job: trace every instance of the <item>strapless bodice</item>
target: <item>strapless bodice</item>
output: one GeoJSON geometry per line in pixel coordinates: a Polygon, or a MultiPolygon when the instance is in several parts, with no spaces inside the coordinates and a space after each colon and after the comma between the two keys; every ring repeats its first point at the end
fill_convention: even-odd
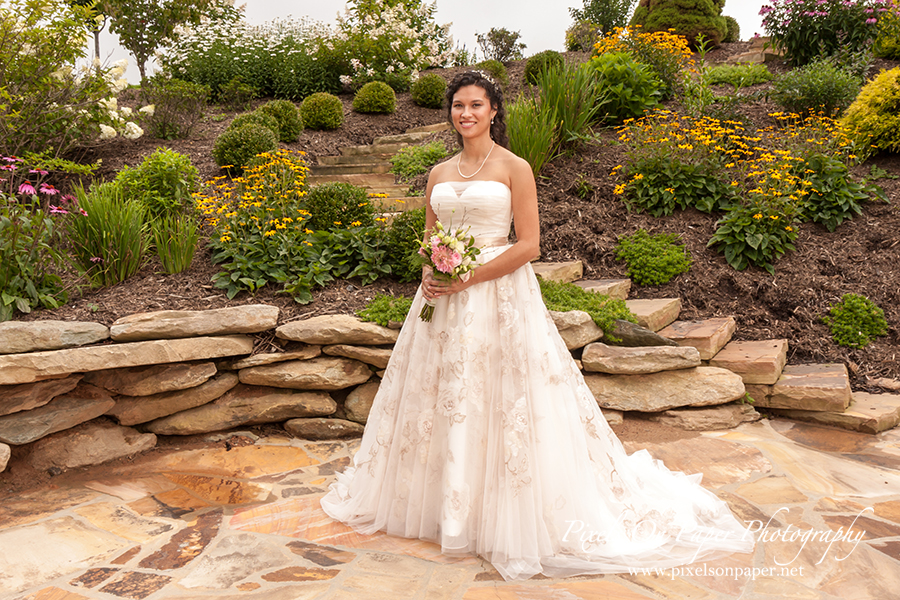
{"type": "Polygon", "coordinates": [[[508,238],[512,219],[511,191],[505,184],[490,180],[476,180],[474,181],[454,181],[437,183],[432,190],[430,203],[440,222],[449,230],[455,230],[459,226],[471,228],[469,234],[478,238],[489,239],[508,238]]]}

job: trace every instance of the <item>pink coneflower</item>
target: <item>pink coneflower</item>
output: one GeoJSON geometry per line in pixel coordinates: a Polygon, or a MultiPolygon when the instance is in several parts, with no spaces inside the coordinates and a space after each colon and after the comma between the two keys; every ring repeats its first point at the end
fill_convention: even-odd
{"type": "Polygon", "coordinates": [[[49,206],[50,210],[50,214],[69,214],[68,211],[57,206],[50,204],[49,206]]]}
{"type": "Polygon", "coordinates": [[[84,216],[88,216],[88,213],[83,208],[79,208],[79,210],[80,214],[84,216]]]}
{"type": "Polygon", "coordinates": [[[100,257],[91,257],[90,260],[91,262],[98,263],[102,261],[102,258],[100,257]]]}
{"type": "Polygon", "coordinates": [[[443,273],[451,273],[453,269],[460,265],[462,261],[461,255],[457,252],[445,246],[440,246],[432,251],[432,260],[436,268],[443,273]]]}
{"type": "Polygon", "coordinates": [[[55,187],[49,184],[43,183],[39,186],[40,193],[48,195],[57,195],[59,192],[55,187]]]}
{"type": "Polygon", "coordinates": [[[74,203],[76,202],[76,198],[72,195],[71,194],[67,194],[61,197],[61,203],[64,204],[71,202],[74,203]]]}
{"type": "Polygon", "coordinates": [[[19,187],[18,192],[20,194],[32,195],[36,195],[37,193],[31,183],[26,181],[22,183],[19,187]]]}
{"type": "Polygon", "coordinates": [[[30,168],[29,173],[34,174],[39,174],[43,176],[49,175],[48,174],[48,172],[44,170],[36,169],[31,169],[30,168]]]}

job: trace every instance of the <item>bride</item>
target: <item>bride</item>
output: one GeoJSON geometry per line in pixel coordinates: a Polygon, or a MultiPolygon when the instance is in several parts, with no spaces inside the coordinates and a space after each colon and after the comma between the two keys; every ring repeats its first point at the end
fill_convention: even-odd
{"type": "Polygon", "coordinates": [[[699,485],[701,476],[669,471],[644,449],[629,456],[609,427],[542,302],[539,286],[529,262],[539,254],[539,222],[535,181],[529,164],[508,150],[502,95],[497,85],[478,71],[458,75],[447,89],[448,115],[463,149],[460,154],[433,168],[427,186],[426,225],[467,226],[481,249],[478,265],[467,280],[448,283],[434,278],[427,268],[375,398],[358,453],[320,502],[326,513],[367,535],[382,530],[387,534],[433,541],[447,554],[476,553],[491,562],[505,579],[526,579],[540,573],[553,577],[626,571],[630,568],[666,568],[753,549],[753,539],[719,498],[699,485]],[[416,317],[427,299],[436,305],[432,322],[425,322],[416,317]],[[507,242],[511,224],[515,225],[516,243],[507,242]]]}

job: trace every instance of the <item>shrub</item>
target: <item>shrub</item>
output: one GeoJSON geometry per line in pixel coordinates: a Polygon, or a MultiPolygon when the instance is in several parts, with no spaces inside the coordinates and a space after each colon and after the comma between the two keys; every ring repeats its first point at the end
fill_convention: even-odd
{"type": "Polygon", "coordinates": [[[739,89],[762,83],[769,81],[773,78],[772,74],[764,64],[740,64],[736,65],[719,65],[708,70],[708,81],[709,85],[716,85],[727,84],[732,85],[735,89],[739,89]]]}
{"type": "Polygon", "coordinates": [[[600,36],[601,32],[598,25],[590,21],[577,21],[566,31],[565,38],[565,46],[567,51],[591,52],[594,44],[600,36]]]}
{"type": "Polygon", "coordinates": [[[300,115],[305,127],[316,130],[331,130],[340,127],[343,121],[343,106],[339,98],[329,93],[315,93],[306,98],[301,104],[300,115]]]}
{"type": "Polygon", "coordinates": [[[426,212],[424,207],[406,211],[394,217],[387,231],[387,245],[390,250],[389,255],[390,259],[391,271],[401,282],[418,281],[422,275],[422,269],[418,254],[420,243],[424,236],[426,212]]]}
{"type": "Polygon", "coordinates": [[[833,340],[839,345],[856,349],[862,348],[869,344],[874,337],[886,335],[888,330],[888,325],[885,319],[883,310],[866,297],[855,294],[844,294],[839,302],[829,307],[828,315],[822,317],[822,321],[829,326],[833,340]]]}
{"type": "Polygon", "coordinates": [[[326,183],[314,187],[310,190],[306,199],[306,207],[310,214],[308,226],[314,230],[323,230],[328,231],[361,225],[366,226],[372,225],[374,221],[374,211],[365,189],[346,183],[326,183]]]}
{"type": "Polygon", "coordinates": [[[585,290],[574,284],[549,281],[539,278],[540,288],[544,302],[548,310],[562,312],[578,310],[588,313],[610,341],[617,341],[610,335],[614,328],[616,319],[637,323],[636,318],[627,307],[624,300],[585,290]]]}
{"type": "Polygon", "coordinates": [[[556,145],[563,145],[581,139],[591,124],[598,109],[596,98],[599,87],[590,66],[582,64],[564,63],[556,67],[544,68],[538,76],[540,110],[545,113],[555,113],[554,122],[558,123],[556,145]]]}
{"type": "Polygon", "coordinates": [[[159,148],[150,155],[145,158],[139,166],[132,168],[127,166],[118,173],[115,180],[124,195],[141,203],[148,217],[154,219],[166,216],[173,216],[193,210],[192,194],[198,189],[198,172],[187,156],[166,148],[159,148]]]}
{"type": "Polygon", "coordinates": [[[246,125],[252,124],[264,127],[270,130],[275,135],[276,139],[280,138],[281,132],[278,120],[272,115],[258,110],[251,112],[242,114],[235,117],[229,125],[228,129],[238,129],[246,125]]]}
{"type": "Polygon", "coordinates": [[[691,264],[691,257],[682,244],[678,244],[679,236],[675,234],[662,234],[650,235],[645,229],[639,229],[634,235],[620,237],[616,249],[616,259],[626,261],[629,276],[637,285],[663,285],[677,275],[688,271],[691,264]]]}
{"type": "Polygon", "coordinates": [[[878,30],[874,25],[882,8],[880,0],[861,0],[857,2],[847,2],[843,0],[773,0],[771,5],[764,5],[759,13],[763,15],[762,25],[769,35],[774,46],[782,51],[785,59],[791,66],[801,66],[843,50],[853,52],[861,51],[875,39],[878,30]]]}
{"type": "Polygon", "coordinates": [[[509,84],[509,79],[507,69],[500,61],[489,59],[481,62],[474,66],[475,68],[484,72],[500,85],[504,90],[509,84]]]}
{"type": "Polygon", "coordinates": [[[421,76],[415,81],[411,87],[411,98],[416,105],[428,108],[440,109],[443,105],[447,84],[444,78],[435,73],[428,73],[421,76]]]}
{"type": "Polygon", "coordinates": [[[562,55],[558,52],[551,50],[545,50],[534,55],[528,58],[525,65],[524,74],[525,82],[533,84],[537,84],[540,73],[547,70],[560,68],[565,64],[562,55]]]}
{"type": "Polygon", "coordinates": [[[110,182],[93,186],[87,193],[81,186],[75,189],[78,205],[84,212],[79,213],[71,212],[66,224],[67,239],[76,263],[95,287],[109,286],[123,281],[136,274],[144,262],[147,246],[147,238],[142,203],[128,199],[116,182],[110,182]]]}
{"type": "Polygon", "coordinates": [[[900,59],[900,5],[893,3],[889,10],[882,13],[879,17],[877,25],[877,36],[873,45],[873,51],[876,56],[887,59],[896,60],[900,59]]]}
{"type": "Polygon", "coordinates": [[[590,65],[594,71],[597,83],[597,93],[595,103],[597,117],[601,122],[611,124],[620,123],[627,119],[639,117],[657,105],[661,96],[660,83],[652,69],[646,65],[635,61],[630,54],[623,52],[609,52],[592,57],[590,65]]]}
{"type": "Polygon", "coordinates": [[[541,104],[536,99],[520,95],[517,100],[507,105],[507,129],[509,137],[509,148],[513,153],[527,161],[532,168],[533,173],[536,177],[545,163],[550,161],[556,154],[558,149],[558,124],[555,110],[543,110],[541,104]]]}
{"type": "Polygon", "coordinates": [[[874,186],[857,183],[851,179],[848,166],[843,160],[821,153],[814,153],[797,164],[794,173],[803,182],[801,188],[804,194],[800,203],[800,218],[805,221],[810,221],[824,225],[831,233],[844,221],[862,213],[861,202],[868,200],[871,193],[876,193],[874,186]]]}
{"type": "Polygon", "coordinates": [[[797,216],[796,209],[791,203],[782,198],[773,199],[758,195],[745,205],[731,209],[717,224],[718,228],[708,243],[709,248],[715,246],[723,253],[727,263],[737,270],[742,270],[751,264],[765,269],[774,275],[774,262],[787,251],[796,249],[793,244],[797,237],[796,224],[797,216]]]}
{"type": "Polygon", "coordinates": [[[152,114],[146,118],[150,133],[155,137],[168,140],[187,138],[202,117],[210,94],[209,86],[173,79],[167,79],[156,75],[142,85],[141,93],[144,101],[154,106],[152,114]]]}
{"type": "Polygon", "coordinates": [[[633,26],[640,25],[645,31],[656,32],[670,31],[685,38],[692,47],[696,46],[701,35],[715,47],[719,45],[727,35],[728,25],[725,17],[720,16],[725,0],[640,0],[629,24],[633,26]]]}
{"type": "Polygon", "coordinates": [[[900,66],[887,71],[883,71],[871,81],[864,86],[856,99],[847,110],[841,123],[856,132],[858,143],[863,146],[873,146],[877,149],[895,153],[900,152],[900,66]]]}
{"type": "Polygon", "coordinates": [[[259,90],[253,86],[244,82],[240,77],[234,77],[231,81],[221,86],[217,95],[217,100],[232,110],[246,110],[249,106],[251,101],[259,96],[259,90]]]}
{"type": "Polygon", "coordinates": [[[737,20],[733,17],[729,16],[725,16],[727,27],[727,31],[724,38],[721,41],[725,43],[734,43],[740,41],[740,26],[737,20]]]}
{"type": "Polygon", "coordinates": [[[625,29],[618,29],[600,39],[595,45],[595,54],[601,55],[607,52],[628,52],[639,62],[650,66],[656,73],[660,80],[663,99],[670,98],[674,93],[682,88],[686,72],[692,67],[692,53],[684,38],[666,31],[649,33],[638,26],[625,29]]]}
{"type": "Polygon", "coordinates": [[[166,216],[151,222],[151,235],[159,258],[165,273],[170,274],[180,273],[190,267],[199,238],[200,230],[196,221],[193,216],[166,216]]]}
{"type": "Polygon", "coordinates": [[[496,60],[500,62],[507,62],[524,58],[522,52],[526,47],[524,43],[519,42],[522,33],[515,31],[510,31],[504,28],[491,28],[487,33],[483,34],[476,33],[476,39],[482,51],[482,55],[488,60],[496,60]]]}
{"type": "Polygon", "coordinates": [[[362,86],[355,94],[353,102],[353,109],[357,112],[367,114],[387,114],[395,112],[396,98],[394,90],[388,84],[378,81],[372,81],[362,86]]]}
{"type": "Polygon", "coordinates": [[[636,0],[583,0],[583,5],[581,9],[569,7],[569,13],[576,22],[589,22],[595,24],[602,34],[612,33],[616,28],[626,26],[631,12],[636,0]]]}
{"type": "Polygon", "coordinates": [[[299,110],[293,102],[286,100],[273,100],[259,107],[257,111],[264,114],[270,115],[275,118],[279,129],[279,141],[286,143],[296,142],[303,128],[303,123],[300,117],[299,110]]]}
{"type": "Polygon", "coordinates": [[[213,150],[213,157],[217,164],[233,176],[242,172],[244,167],[258,154],[275,150],[277,146],[277,138],[270,128],[251,123],[238,128],[228,129],[216,139],[213,150]]]}
{"type": "Polygon", "coordinates": [[[370,302],[368,302],[364,309],[357,312],[357,314],[363,321],[370,322],[374,322],[386,328],[392,322],[397,322],[402,323],[406,318],[412,304],[411,298],[381,294],[377,294],[370,302]]]}
{"type": "Polygon", "coordinates": [[[404,179],[409,179],[417,175],[427,172],[429,168],[448,155],[447,149],[440,140],[435,140],[423,145],[405,147],[391,157],[390,161],[392,165],[391,172],[404,179]]]}
{"type": "Polygon", "coordinates": [[[860,80],[847,70],[836,66],[830,61],[822,60],[810,63],[802,67],[786,72],[774,81],[770,95],[771,99],[786,111],[802,115],[819,112],[829,116],[834,116],[848,107],[860,92],[860,80]]]}

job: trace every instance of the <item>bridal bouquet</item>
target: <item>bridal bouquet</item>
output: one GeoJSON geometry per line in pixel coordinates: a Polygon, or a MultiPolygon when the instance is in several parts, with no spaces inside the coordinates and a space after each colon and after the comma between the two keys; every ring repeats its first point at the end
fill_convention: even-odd
{"type": "MultiPolygon", "coordinates": [[[[432,267],[434,272],[432,277],[449,281],[460,279],[465,280],[468,275],[475,267],[475,257],[480,253],[480,249],[475,246],[475,240],[473,236],[468,235],[469,228],[464,229],[461,227],[452,233],[446,230],[443,224],[438,221],[424,241],[420,243],[419,254],[422,258],[422,262],[432,267]]],[[[427,300],[419,316],[421,320],[431,322],[434,311],[434,300],[427,300]]]]}

